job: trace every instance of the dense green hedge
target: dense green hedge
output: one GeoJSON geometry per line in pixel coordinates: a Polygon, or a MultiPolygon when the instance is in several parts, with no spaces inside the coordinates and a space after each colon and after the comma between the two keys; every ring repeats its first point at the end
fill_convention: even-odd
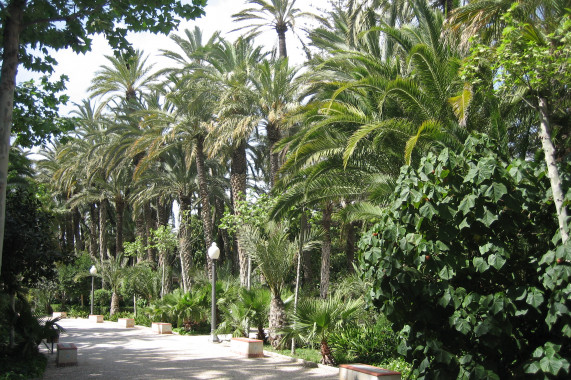
{"type": "MultiPolygon", "coordinates": [[[[516,160],[508,162],[496,153],[494,145],[476,137],[470,137],[463,152],[457,155],[445,148],[439,155],[431,154],[424,158],[418,168],[403,167],[389,207],[381,221],[359,242],[363,253],[360,259],[360,266],[366,277],[374,283],[370,297],[397,329],[402,329],[408,336],[399,349],[415,367],[416,374],[423,378],[474,378],[555,377],[568,376],[571,353],[571,286],[568,281],[571,274],[571,245],[562,246],[557,237],[558,226],[545,169],[527,161],[516,160]]],[[[571,173],[565,167],[561,173],[571,173]]]]}

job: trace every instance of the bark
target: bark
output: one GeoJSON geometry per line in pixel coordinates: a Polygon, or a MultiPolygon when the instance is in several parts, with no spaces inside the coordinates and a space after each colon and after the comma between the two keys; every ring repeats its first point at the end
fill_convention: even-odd
{"type": "MultiPolygon", "coordinates": [[[[168,260],[167,256],[168,252],[164,251],[158,251],[159,259],[159,266],[161,271],[162,279],[162,283],[161,296],[162,296],[170,292],[172,285],[171,269],[168,260]]],[[[157,227],[168,224],[170,202],[161,200],[159,199],[157,206],[157,227]]]]}
{"type": "Polygon", "coordinates": [[[321,271],[320,284],[320,296],[323,300],[327,298],[330,279],[330,267],[331,245],[331,217],[333,209],[331,202],[327,202],[325,206],[323,211],[322,224],[323,232],[324,230],[322,249],[321,271]]]}
{"type": "Polygon", "coordinates": [[[269,151],[270,163],[270,188],[273,188],[275,183],[277,179],[277,175],[280,165],[279,154],[273,152],[275,144],[281,139],[281,135],[280,131],[275,124],[271,123],[266,124],[267,138],[268,138],[270,153],[269,151]]]}
{"type": "Polygon", "coordinates": [[[357,222],[352,222],[347,225],[346,251],[347,263],[347,267],[349,274],[354,272],[353,262],[354,262],[356,246],[356,233],[355,229],[356,229],[357,222]]]}
{"type": "Polygon", "coordinates": [[[97,215],[96,204],[91,204],[89,211],[89,226],[90,230],[89,247],[89,253],[92,259],[96,261],[98,249],[97,242],[97,215]]]}
{"type": "Polygon", "coordinates": [[[85,248],[83,240],[81,237],[81,215],[77,207],[74,207],[72,211],[73,230],[74,240],[74,244],[75,252],[77,255],[79,251],[83,251],[85,248]]]}
{"type": "Polygon", "coordinates": [[[321,363],[325,365],[328,365],[335,366],[336,364],[331,351],[326,340],[324,338],[321,342],[321,349],[322,359],[321,363]]]}
{"type": "Polygon", "coordinates": [[[179,195],[180,209],[180,213],[181,217],[179,231],[179,252],[181,267],[181,274],[183,286],[183,291],[186,293],[190,291],[190,270],[192,266],[191,237],[191,233],[189,223],[191,204],[190,197],[188,196],[179,195]]]}
{"type": "Polygon", "coordinates": [[[281,347],[283,343],[283,335],[279,334],[278,331],[282,330],[286,325],[287,320],[286,319],[285,307],[283,302],[279,294],[275,294],[272,291],[272,296],[270,305],[269,324],[269,340],[272,346],[277,349],[281,347]]]}
{"type": "Polygon", "coordinates": [[[119,312],[119,296],[116,291],[113,291],[112,295],[110,311],[110,315],[114,315],[115,313],[119,312]]]}
{"type": "Polygon", "coordinates": [[[100,258],[101,262],[107,258],[107,236],[106,232],[107,212],[107,200],[103,199],[100,203],[99,214],[99,238],[100,258]]]}
{"type": "MultiPolygon", "coordinates": [[[[136,237],[140,238],[140,240],[143,246],[147,246],[147,240],[145,228],[145,218],[144,209],[140,209],[135,218],[136,237]]],[[[138,263],[143,261],[145,257],[142,257],[139,252],[136,259],[138,263]]]]}
{"type": "Polygon", "coordinates": [[[5,9],[6,18],[2,20],[3,26],[3,46],[2,63],[0,77],[0,192],[0,273],[1,269],[4,235],[7,175],[8,169],[11,131],[13,114],[14,98],[14,93],[16,82],[17,69],[19,64],[19,57],[20,35],[22,31],[22,27],[23,11],[27,2],[26,0],[12,0],[5,9]]]}
{"type": "MultiPolygon", "coordinates": [[[[246,147],[246,143],[242,142],[232,153],[231,174],[230,180],[232,189],[232,193],[234,205],[238,204],[238,201],[244,199],[246,190],[246,174],[247,170],[246,147]]],[[[248,266],[246,253],[239,243],[237,238],[237,246],[239,266],[240,285],[244,288],[247,284],[247,270],[248,266]]]]}
{"type": "MultiPolygon", "coordinates": [[[[221,249],[221,255],[224,259],[228,259],[231,261],[233,270],[236,269],[235,266],[238,263],[234,259],[233,254],[234,250],[231,245],[231,241],[229,236],[227,230],[223,229],[218,229],[219,236],[222,240],[222,244],[220,245],[221,249]]],[[[221,218],[223,214],[224,210],[224,205],[222,200],[216,197],[215,203],[216,217],[217,223],[221,218]]],[[[232,274],[235,274],[234,270],[232,274]]]]}
{"type": "MultiPolygon", "coordinates": [[[[145,237],[143,241],[146,246],[149,246],[149,242],[151,234],[151,230],[156,223],[156,215],[153,211],[150,201],[145,201],[144,206],[145,230],[145,237]]],[[[148,247],[147,252],[147,260],[153,264],[153,266],[156,265],[156,253],[154,248],[148,247]]]]}
{"type": "Polygon", "coordinates": [[[285,34],[287,30],[287,25],[276,25],[276,30],[278,35],[279,49],[279,58],[283,58],[287,57],[286,38],[285,34]]]}
{"type": "Polygon", "coordinates": [[[567,221],[567,210],[563,203],[564,199],[564,192],[563,192],[555,157],[555,148],[552,142],[551,137],[547,100],[541,97],[539,99],[540,129],[540,136],[547,166],[548,172],[558,219],[560,233],[562,238],[562,242],[564,243],[568,240],[567,221]]]}
{"type": "Polygon", "coordinates": [[[206,247],[206,258],[208,274],[211,279],[212,273],[212,262],[207,252],[213,240],[213,231],[211,213],[211,209],[208,194],[208,189],[205,168],[204,143],[204,136],[199,135],[196,140],[196,155],[197,173],[199,185],[199,189],[201,204],[201,215],[203,226],[204,235],[206,247]]]}
{"type": "Polygon", "coordinates": [[[116,257],[123,253],[123,222],[124,212],[126,204],[124,199],[122,195],[118,195],[115,197],[116,219],[116,240],[115,255],[116,257]]]}

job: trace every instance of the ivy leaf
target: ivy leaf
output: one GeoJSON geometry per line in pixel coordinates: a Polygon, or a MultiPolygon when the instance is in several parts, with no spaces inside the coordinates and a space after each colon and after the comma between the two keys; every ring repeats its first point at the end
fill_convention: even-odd
{"type": "Polygon", "coordinates": [[[474,207],[475,205],[476,195],[474,194],[469,194],[463,198],[460,204],[458,209],[465,215],[471,211],[474,207]]]}
{"type": "Polygon", "coordinates": [[[529,291],[526,301],[528,304],[537,309],[544,301],[544,298],[542,292],[535,288],[530,292],[529,291]]]}
{"type": "Polygon", "coordinates": [[[486,208],[485,209],[484,215],[480,218],[476,219],[485,225],[486,227],[490,227],[491,224],[497,220],[498,220],[498,216],[493,214],[486,208]]]}
{"type": "Polygon", "coordinates": [[[455,274],[454,270],[450,267],[449,266],[445,266],[440,270],[439,274],[440,278],[441,278],[444,280],[448,280],[452,278],[455,274]]]}
{"type": "Polygon", "coordinates": [[[486,272],[484,271],[488,270],[489,266],[486,262],[482,257],[477,257],[473,259],[473,264],[477,271],[481,273],[486,272]]]}
{"type": "Polygon", "coordinates": [[[491,198],[494,202],[498,202],[502,197],[503,195],[507,194],[507,189],[505,185],[501,183],[494,182],[491,186],[490,185],[484,195],[487,197],[491,198]]]}
{"type": "Polygon", "coordinates": [[[500,270],[506,262],[506,258],[505,260],[501,255],[493,254],[488,257],[488,264],[494,267],[495,269],[500,270]]]}

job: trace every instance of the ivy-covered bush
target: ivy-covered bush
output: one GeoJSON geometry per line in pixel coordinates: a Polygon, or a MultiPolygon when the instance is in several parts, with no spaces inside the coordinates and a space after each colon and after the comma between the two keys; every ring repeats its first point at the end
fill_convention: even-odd
{"type": "MultiPolygon", "coordinates": [[[[396,331],[402,329],[407,336],[398,348],[413,365],[419,378],[449,379],[517,378],[527,376],[534,378],[569,377],[569,358],[571,354],[571,286],[569,279],[571,272],[571,246],[561,244],[548,180],[544,169],[531,162],[519,160],[507,161],[495,153],[494,146],[484,138],[470,137],[466,142],[464,151],[457,155],[445,149],[438,155],[430,154],[422,160],[419,168],[403,167],[388,209],[380,221],[360,242],[361,253],[360,266],[366,279],[373,283],[370,293],[373,302],[388,317],[396,331]]],[[[561,173],[570,173],[569,169],[562,168],[561,173]]]]}

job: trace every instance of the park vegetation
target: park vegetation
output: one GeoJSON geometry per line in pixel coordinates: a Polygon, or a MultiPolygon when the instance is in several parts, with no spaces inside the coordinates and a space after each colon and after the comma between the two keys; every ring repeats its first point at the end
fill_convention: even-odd
{"type": "Polygon", "coordinates": [[[571,375],[571,247],[569,242],[570,160],[571,9],[565,0],[519,1],[334,0],[322,15],[302,13],[294,0],[249,0],[237,15],[234,41],[217,33],[205,37],[199,28],[170,34],[178,49],[160,51],[172,64],[156,71],[147,52],[130,50],[119,36],[114,46],[120,48],[92,78],[88,99],[70,99],[77,105],[72,116],[45,123],[67,99],[63,94],[65,81],[21,84],[16,90],[15,121],[6,199],[6,223],[1,271],[0,362],[24,346],[32,354],[42,338],[42,321],[31,331],[22,328],[22,321],[59,310],[84,319],[89,314],[90,266],[97,268],[94,310],[111,320],[130,315],[140,324],[170,321],[180,334],[208,334],[212,265],[207,250],[214,241],[221,249],[216,286],[219,334],[255,335],[277,350],[315,349],[322,364],[361,362],[398,370],[413,379],[566,378],[571,375]],[[299,67],[288,62],[286,36],[305,17],[314,21],[306,31],[306,61],[299,67]],[[256,43],[258,34],[277,32],[278,50],[267,51],[256,43]],[[37,145],[42,158],[31,162],[23,149],[37,145]]]}

